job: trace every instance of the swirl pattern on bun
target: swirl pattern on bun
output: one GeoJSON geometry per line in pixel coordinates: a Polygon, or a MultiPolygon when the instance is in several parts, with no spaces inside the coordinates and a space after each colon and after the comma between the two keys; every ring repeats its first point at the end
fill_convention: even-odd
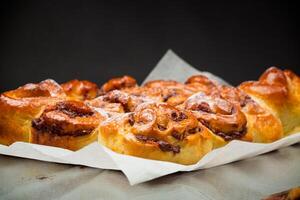
{"type": "Polygon", "coordinates": [[[29,142],[31,135],[30,128],[31,130],[31,120],[40,115],[41,113],[47,105],[52,105],[58,102],[66,99],[66,95],[60,85],[53,80],[48,79],[36,84],[30,83],[13,90],[2,93],[0,97],[0,143],[5,145],[9,145],[17,141],[29,142]]]}
{"type": "Polygon", "coordinates": [[[206,127],[201,124],[190,112],[180,110],[170,105],[163,103],[143,103],[138,106],[133,113],[126,113],[125,115],[117,116],[102,123],[100,127],[99,142],[119,153],[151,159],[169,161],[184,164],[191,164],[195,163],[208,152],[212,149],[212,143],[210,139],[211,136],[206,127]]]}
{"type": "Polygon", "coordinates": [[[44,111],[39,118],[34,119],[32,122],[32,137],[30,142],[37,144],[40,144],[64,148],[72,150],[77,150],[87,145],[88,144],[97,140],[97,134],[98,136],[97,128],[104,117],[90,107],[79,101],[63,101],[54,105],[47,107],[44,111]]]}

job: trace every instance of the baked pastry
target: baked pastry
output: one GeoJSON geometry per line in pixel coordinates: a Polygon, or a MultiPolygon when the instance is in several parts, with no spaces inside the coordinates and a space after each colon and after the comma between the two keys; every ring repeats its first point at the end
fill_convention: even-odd
{"type": "Polygon", "coordinates": [[[252,142],[266,143],[273,142],[283,137],[283,127],[281,121],[266,108],[260,105],[253,99],[241,90],[240,89],[228,86],[220,86],[219,88],[221,97],[240,107],[242,111],[245,115],[247,119],[247,131],[245,137],[242,139],[244,140],[252,142]]]}
{"type": "MultiPolygon", "coordinates": [[[[241,135],[240,139],[253,142],[259,142],[266,143],[275,141],[279,139],[283,136],[283,132],[281,123],[276,116],[271,113],[265,108],[261,106],[254,100],[248,95],[239,89],[229,86],[220,85],[216,83],[201,75],[197,75],[192,77],[187,80],[186,84],[190,84],[195,90],[199,90],[208,95],[213,99],[218,99],[217,102],[224,107],[226,105],[235,109],[233,111],[240,110],[246,117],[246,126],[243,132],[245,134],[241,135]],[[233,105],[229,106],[228,101],[233,105]],[[227,103],[224,102],[225,99],[227,103]]],[[[202,102],[199,98],[198,102],[202,102]]]]}
{"type": "Polygon", "coordinates": [[[281,120],[283,126],[284,134],[287,135],[296,132],[300,130],[300,80],[299,76],[288,70],[281,70],[275,67],[271,67],[262,74],[258,81],[248,81],[243,83],[238,87],[250,96],[263,107],[267,108],[271,112],[281,120]]]}
{"type": "Polygon", "coordinates": [[[213,149],[226,145],[231,140],[240,140],[265,143],[275,141],[284,136],[300,130],[300,78],[291,71],[278,69],[273,67],[267,70],[258,81],[250,81],[242,83],[239,87],[234,87],[221,85],[202,75],[196,75],[189,78],[185,83],[169,80],[160,80],[150,81],[142,86],[138,86],[134,78],[127,76],[111,79],[99,88],[96,84],[88,81],[72,80],[60,85],[52,80],[46,80],[36,84],[27,84],[15,90],[5,92],[0,95],[0,143],[7,145],[20,141],[53,146],[69,149],[75,151],[97,140],[98,142],[119,153],[151,159],[167,161],[183,164],[193,164],[200,160],[204,155],[213,149]]]}
{"type": "Polygon", "coordinates": [[[184,109],[192,111],[195,117],[212,132],[214,144],[214,148],[218,147],[223,146],[228,142],[235,139],[242,139],[245,137],[247,130],[246,126],[247,124],[246,116],[244,115],[239,106],[217,96],[209,96],[202,92],[199,92],[188,98],[184,103],[184,109]]]}
{"type": "Polygon", "coordinates": [[[98,127],[101,121],[105,119],[105,117],[80,101],[70,101],[66,101],[58,102],[57,104],[49,106],[44,110],[40,117],[37,118],[32,121],[31,138],[30,142],[32,143],[59,147],[72,150],[77,150],[97,140],[98,134],[98,127]]]}
{"type": "Polygon", "coordinates": [[[193,164],[200,160],[203,156],[211,150],[213,145],[212,143],[211,136],[206,127],[201,124],[190,112],[180,110],[167,104],[154,102],[155,103],[143,103],[137,106],[134,112],[116,116],[115,117],[103,122],[100,126],[99,138],[98,141],[114,151],[119,153],[151,159],[175,162],[182,164],[193,164]]]}
{"type": "Polygon", "coordinates": [[[9,145],[17,141],[29,142],[31,135],[31,120],[37,117],[41,114],[44,109],[46,105],[51,105],[63,100],[67,97],[66,96],[62,88],[54,81],[49,79],[36,84],[27,84],[14,90],[2,93],[0,97],[0,143],[5,145],[9,145]]]}
{"type": "Polygon", "coordinates": [[[89,100],[96,98],[99,94],[100,90],[97,85],[97,84],[94,83],[86,80],[79,80],[75,79],[62,84],[61,85],[63,89],[67,95],[69,100],[76,100],[80,101],[89,100]]]}

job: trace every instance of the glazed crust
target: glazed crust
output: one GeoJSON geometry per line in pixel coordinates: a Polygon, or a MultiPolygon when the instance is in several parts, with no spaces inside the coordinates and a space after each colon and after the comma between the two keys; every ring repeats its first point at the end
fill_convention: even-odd
{"type": "Polygon", "coordinates": [[[62,84],[61,85],[63,89],[67,95],[69,100],[76,100],[80,101],[89,100],[96,98],[99,94],[100,90],[97,85],[97,84],[94,83],[86,80],[79,80],[75,79],[62,84]]]}
{"type": "Polygon", "coordinates": [[[299,131],[300,127],[300,79],[297,75],[292,72],[288,70],[281,70],[274,67],[270,67],[266,72],[262,74],[258,81],[248,81],[243,83],[238,87],[254,99],[260,106],[265,108],[269,110],[274,115],[279,118],[283,126],[283,130],[285,135],[287,135],[299,131]]]}
{"type": "Polygon", "coordinates": [[[154,100],[150,98],[137,96],[118,90],[114,90],[109,92],[104,95],[92,100],[86,102],[88,105],[94,108],[99,112],[106,116],[110,117],[117,114],[124,113],[133,112],[138,105],[145,102],[153,102],[154,100]]]}
{"type": "Polygon", "coordinates": [[[31,135],[31,120],[40,115],[46,105],[51,105],[63,100],[67,97],[62,89],[55,81],[49,79],[36,84],[27,84],[15,90],[4,92],[0,97],[0,143],[5,145],[9,145],[17,141],[29,142],[31,135]]]}
{"type": "Polygon", "coordinates": [[[0,97],[0,144],[9,145],[16,141],[21,141],[53,146],[74,150],[79,149],[98,139],[98,142],[119,153],[151,159],[167,161],[183,164],[193,164],[197,162],[207,153],[213,149],[226,145],[230,140],[241,140],[265,143],[276,141],[284,136],[300,130],[300,78],[292,72],[287,70],[283,71],[273,67],[267,70],[258,81],[250,81],[242,83],[239,87],[223,86],[202,75],[191,76],[185,83],[169,80],[160,80],[150,81],[142,86],[138,86],[135,79],[129,76],[111,79],[99,89],[97,85],[88,81],[73,80],[61,85],[52,80],[46,80],[36,84],[27,84],[17,89],[3,93],[0,97]]]}
{"type": "Polygon", "coordinates": [[[212,144],[210,132],[188,111],[181,111],[170,105],[163,103],[143,103],[138,106],[134,112],[112,118],[102,123],[100,127],[99,142],[102,144],[119,153],[146,158],[151,159],[167,161],[183,164],[194,164],[202,157],[212,149],[213,144],[212,144]]]}
{"type": "Polygon", "coordinates": [[[101,94],[104,94],[113,90],[120,90],[120,89],[136,87],[137,85],[136,80],[130,76],[124,75],[126,76],[110,79],[109,81],[102,85],[101,90],[101,94]]]}
{"type": "Polygon", "coordinates": [[[184,109],[192,111],[192,112],[197,119],[211,131],[214,136],[214,147],[216,148],[224,145],[228,142],[235,139],[244,139],[247,131],[246,126],[247,122],[246,117],[241,110],[239,106],[217,96],[209,96],[204,93],[200,92],[195,94],[187,99],[183,105],[184,109]]]}
{"type": "Polygon", "coordinates": [[[32,135],[30,143],[59,147],[75,151],[97,140],[98,134],[98,127],[100,122],[106,118],[88,106],[81,102],[77,101],[72,101],[63,101],[51,106],[47,107],[39,118],[34,119],[32,122],[32,127],[31,131],[32,135]]]}
{"type": "MultiPolygon", "coordinates": [[[[214,82],[203,76],[199,75],[200,76],[194,76],[190,78],[185,83],[190,84],[199,91],[201,91],[207,95],[212,99],[216,100],[221,104],[220,98],[234,105],[235,110],[240,110],[246,117],[246,128],[244,134],[245,135],[239,139],[252,142],[256,142],[267,143],[275,141],[283,137],[283,133],[282,124],[278,118],[270,112],[269,112],[267,108],[261,106],[253,99],[248,95],[241,90],[230,86],[226,86],[220,85],[214,82]]],[[[226,126],[220,126],[224,129],[226,126]]],[[[226,105],[226,103],[222,103],[222,105],[226,105]]],[[[203,99],[202,97],[201,100],[196,101],[202,101],[203,99]]],[[[222,144],[227,144],[225,143],[219,143],[222,144]]]]}
{"type": "Polygon", "coordinates": [[[146,97],[150,98],[156,101],[163,102],[164,102],[170,105],[175,106],[182,104],[187,98],[196,92],[199,91],[197,88],[190,85],[183,84],[176,81],[168,80],[154,80],[156,81],[151,81],[147,82],[144,86],[140,87],[130,88],[125,88],[123,91],[137,96],[146,97]]]}
{"type": "Polygon", "coordinates": [[[221,91],[220,94],[223,98],[240,107],[241,110],[245,115],[247,119],[247,130],[244,138],[242,139],[244,140],[252,142],[266,143],[273,142],[283,137],[283,128],[280,120],[267,109],[261,106],[253,99],[241,90],[240,89],[228,86],[220,86],[219,89],[221,91]]]}

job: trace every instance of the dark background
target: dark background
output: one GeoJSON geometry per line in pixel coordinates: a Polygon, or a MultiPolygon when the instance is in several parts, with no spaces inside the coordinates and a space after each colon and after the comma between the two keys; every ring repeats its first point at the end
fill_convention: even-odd
{"type": "Polygon", "coordinates": [[[268,67],[274,65],[284,68],[289,68],[300,74],[299,41],[299,22],[296,4],[286,3],[278,1],[259,1],[255,3],[246,3],[241,1],[237,3],[211,3],[207,1],[200,3],[183,1],[179,2],[170,1],[141,3],[126,1],[121,2],[113,1],[7,1],[1,2],[0,69],[0,91],[11,89],[29,82],[36,82],[50,77],[61,83],[74,78],[91,80],[99,84],[112,77],[128,74],[137,78],[140,83],[169,48],[173,50],[188,62],[201,70],[207,70],[220,76],[233,84],[237,84],[244,80],[255,79],[268,67]]]}

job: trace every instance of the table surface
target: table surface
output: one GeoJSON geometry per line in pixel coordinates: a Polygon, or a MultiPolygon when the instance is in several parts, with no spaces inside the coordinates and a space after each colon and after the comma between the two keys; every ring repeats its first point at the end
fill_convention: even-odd
{"type": "Polygon", "coordinates": [[[300,185],[300,144],[296,144],[267,154],[221,166],[199,171],[173,174],[148,182],[132,186],[130,186],[126,178],[121,172],[117,171],[96,169],[87,167],[43,162],[39,161],[0,155],[0,199],[111,199],[173,199],[240,199],[260,199],[270,194],[288,189],[300,185]]]}

